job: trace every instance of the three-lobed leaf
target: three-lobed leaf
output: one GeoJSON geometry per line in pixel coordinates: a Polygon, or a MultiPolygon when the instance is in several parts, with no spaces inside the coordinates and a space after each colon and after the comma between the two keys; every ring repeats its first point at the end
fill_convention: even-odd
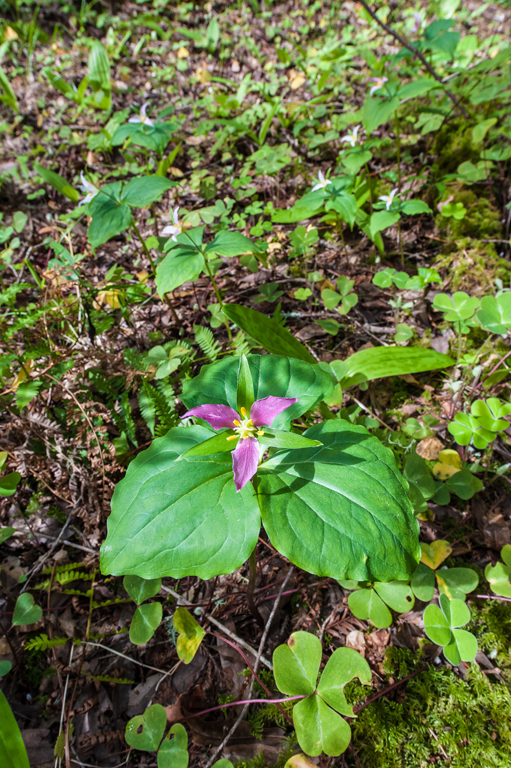
{"type": "Polygon", "coordinates": [[[205,635],[205,630],[198,623],[186,608],[180,607],[175,612],[173,618],[174,627],[178,633],[177,646],[178,657],[183,663],[188,664],[193,660],[202,640],[205,635]]]}
{"type": "Polygon", "coordinates": [[[127,744],[131,747],[143,751],[155,751],[158,747],[163,737],[167,722],[167,716],[165,708],[159,704],[153,704],[147,708],[143,714],[133,717],[126,726],[125,737],[127,744]]]}

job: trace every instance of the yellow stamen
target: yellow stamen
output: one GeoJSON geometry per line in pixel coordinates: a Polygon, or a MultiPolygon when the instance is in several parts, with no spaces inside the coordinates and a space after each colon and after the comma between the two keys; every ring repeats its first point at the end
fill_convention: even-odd
{"type": "Polygon", "coordinates": [[[260,437],[261,436],[265,434],[263,430],[259,430],[258,429],[257,433],[260,437]]]}
{"type": "Polygon", "coordinates": [[[238,438],[240,436],[236,435],[232,435],[232,436],[227,437],[227,441],[231,441],[238,438]]]}
{"type": "Polygon", "coordinates": [[[247,408],[243,407],[242,406],[240,410],[243,417],[246,418],[247,414],[246,409],[247,408]]]}
{"type": "Polygon", "coordinates": [[[234,420],[233,423],[237,426],[239,427],[240,426],[240,422],[238,420],[234,420]]]}

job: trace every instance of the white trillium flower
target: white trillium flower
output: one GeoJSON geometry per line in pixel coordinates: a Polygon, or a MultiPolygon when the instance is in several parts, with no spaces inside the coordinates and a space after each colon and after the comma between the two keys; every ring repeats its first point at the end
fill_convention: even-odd
{"type": "Polygon", "coordinates": [[[332,183],[329,179],[325,178],[324,173],[323,175],[322,171],[318,171],[318,182],[313,186],[312,191],[312,192],[317,191],[317,190],[326,188],[327,186],[328,185],[332,183]]]}
{"type": "Polygon", "coordinates": [[[79,206],[87,204],[99,193],[99,189],[86,179],[82,171],[80,175],[81,183],[79,187],[82,191],[82,192],[86,193],[84,199],[80,201],[79,206]]]}
{"type": "Polygon", "coordinates": [[[154,121],[149,118],[146,113],[149,102],[143,104],[138,115],[134,115],[129,118],[129,123],[141,123],[146,125],[151,128],[154,124],[154,121]]]}
{"type": "Polygon", "coordinates": [[[177,235],[181,235],[183,230],[182,225],[179,221],[178,216],[179,207],[175,207],[173,211],[173,224],[166,226],[162,231],[162,236],[170,236],[173,241],[177,241],[177,235]]]}
{"type": "Polygon", "coordinates": [[[356,125],[353,130],[349,131],[346,135],[341,138],[341,141],[350,144],[352,148],[356,146],[357,142],[357,134],[360,129],[361,125],[356,125]]]}
{"type": "Polygon", "coordinates": [[[388,78],[384,76],[380,77],[377,77],[369,78],[369,80],[375,83],[371,88],[369,94],[371,96],[372,96],[374,92],[382,88],[387,81],[388,83],[388,78]]]}
{"type": "Polygon", "coordinates": [[[386,207],[387,211],[389,210],[394,198],[398,192],[398,188],[394,188],[389,195],[384,195],[379,197],[379,201],[380,200],[386,203],[386,207]]]}

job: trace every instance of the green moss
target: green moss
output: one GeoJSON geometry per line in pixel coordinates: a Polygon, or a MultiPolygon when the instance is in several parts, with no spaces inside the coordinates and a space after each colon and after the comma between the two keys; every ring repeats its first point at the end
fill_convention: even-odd
{"type": "Polygon", "coordinates": [[[436,158],[434,170],[436,176],[442,176],[448,174],[455,173],[459,165],[466,161],[478,162],[481,151],[473,146],[472,137],[472,131],[470,127],[465,128],[464,121],[458,120],[452,120],[442,126],[435,136],[432,152],[436,158]]]}
{"type": "Polygon", "coordinates": [[[490,243],[483,243],[477,240],[472,240],[468,237],[460,240],[456,243],[456,252],[444,253],[439,255],[435,261],[435,267],[440,270],[447,270],[452,277],[449,287],[451,291],[462,290],[472,295],[481,296],[487,294],[488,290],[492,288],[497,277],[502,279],[505,284],[509,284],[510,274],[510,265],[506,260],[497,256],[494,246],[490,243]]]}
{"type": "Polygon", "coordinates": [[[454,240],[458,240],[463,237],[486,239],[500,238],[502,234],[501,215],[488,199],[480,196],[472,189],[463,188],[453,193],[453,203],[462,203],[467,210],[463,219],[457,220],[453,217],[445,217],[440,214],[436,217],[436,223],[440,231],[447,231],[454,240]]]}

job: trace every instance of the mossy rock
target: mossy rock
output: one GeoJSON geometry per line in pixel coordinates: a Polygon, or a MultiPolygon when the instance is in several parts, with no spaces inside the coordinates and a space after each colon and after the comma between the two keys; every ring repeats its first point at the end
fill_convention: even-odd
{"type": "Polygon", "coordinates": [[[488,289],[493,287],[496,278],[500,278],[505,284],[509,283],[511,271],[510,265],[505,259],[498,257],[493,244],[465,238],[457,242],[457,247],[455,252],[440,254],[435,260],[434,264],[437,269],[447,271],[452,277],[449,287],[450,292],[462,290],[472,295],[482,296],[488,293],[488,289]]]}
{"type": "Polygon", "coordinates": [[[454,192],[452,203],[462,203],[467,210],[465,217],[459,221],[451,217],[437,216],[435,221],[438,228],[441,232],[446,232],[454,241],[462,237],[469,237],[481,239],[497,239],[502,237],[502,231],[501,214],[487,198],[478,196],[474,190],[464,188],[454,192]]]}
{"type": "Polygon", "coordinates": [[[456,173],[460,164],[467,161],[477,162],[480,158],[480,147],[473,146],[472,127],[465,127],[465,121],[453,120],[443,124],[435,136],[432,153],[436,158],[434,169],[435,175],[440,177],[447,174],[456,173]]]}

